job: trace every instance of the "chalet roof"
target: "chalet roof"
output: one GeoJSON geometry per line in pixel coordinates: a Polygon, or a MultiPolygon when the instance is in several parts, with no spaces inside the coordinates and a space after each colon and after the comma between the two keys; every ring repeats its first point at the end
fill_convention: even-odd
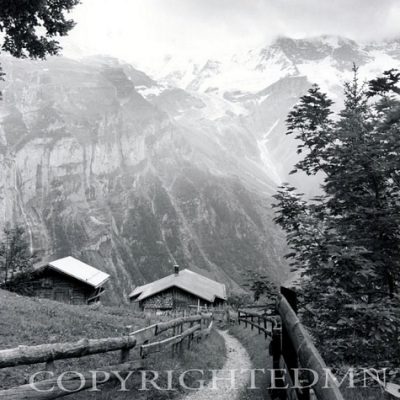
{"type": "Polygon", "coordinates": [[[72,277],[93,287],[97,288],[103,285],[110,277],[110,275],[91,266],[73,257],[70,256],[53,261],[44,263],[35,268],[36,270],[45,268],[47,267],[72,277]]]}
{"type": "Polygon", "coordinates": [[[197,273],[187,269],[185,269],[176,274],[172,274],[148,284],[135,288],[128,297],[135,298],[136,301],[140,301],[172,287],[177,287],[207,301],[212,302],[217,298],[226,300],[226,292],[225,285],[217,282],[197,273]]]}

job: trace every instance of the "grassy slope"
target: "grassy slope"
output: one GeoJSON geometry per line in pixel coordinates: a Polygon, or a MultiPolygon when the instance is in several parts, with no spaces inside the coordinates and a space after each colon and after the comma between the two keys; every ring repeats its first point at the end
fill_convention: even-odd
{"type": "MultiPolygon", "coordinates": [[[[92,306],[71,306],[48,300],[32,298],[28,298],[0,290],[0,349],[12,348],[21,345],[31,345],[47,343],[74,341],[84,338],[98,338],[119,336],[136,329],[149,325],[156,322],[140,313],[132,311],[129,306],[114,307],[92,306]],[[128,330],[127,325],[131,326],[128,330]]],[[[217,333],[213,333],[208,340],[204,341],[182,356],[172,359],[170,351],[152,356],[148,358],[146,368],[161,369],[220,368],[225,360],[223,340],[217,333]],[[198,360],[197,354],[200,346],[202,352],[205,356],[198,360]]],[[[119,363],[119,351],[106,354],[89,356],[79,359],[56,361],[56,372],[61,372],[67,370],[86,370],[119,363]]],[[[26,383],[25,379],[32,373],[43,368],[43,363],[32,366],[24,366],[0,370],[0,388],[7,388],[26,383]]],[[[123,397],[124,393],[116,394],[110,386],[104,393],[94,393],[90,395],[86,392],[79,395],[72,395],[67,398],[98,399],[117,399],[132,398],[132,393],[127,397],[123,397]]],[[[170,393],[165,392],[161,395],[169,397],[170,393]]],[[[157,398],[159,394],[155,393],[151,398],[157,398]]]]}

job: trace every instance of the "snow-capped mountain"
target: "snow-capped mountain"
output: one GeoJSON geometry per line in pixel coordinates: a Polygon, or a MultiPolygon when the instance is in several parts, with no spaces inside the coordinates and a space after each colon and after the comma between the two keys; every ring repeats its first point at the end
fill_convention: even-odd
{"type": "Polygon", "coordinates": [[[227,120],[235,126],[244,126],[246,131],[250,132],[257,144],[258,155],[254,160],[265,169],[270,179],[276,183],[289,179],[288,173],[296,159],[294,142],[285,137],[285,121],[287,113],[301,95],[305,93],[312,83],[317,83],[335,102],[337,107],[341,107],[343,83],[352,78],[354,64],[358,66],[361,79],[369,79],[380,74],[385,70],[400,67],[400,39],[377,43],[368,43],[360,44],[351,39],[335,36],[325,35],[307,39],[278,38],[271,44],[253,49],[219,60],[194,60],[168,56],[157,68],[153,68],[153,75],[158,83],[155,89],[159,91],[160,99],[152,100],[159,104],[162,97],[168,97],[170,106],[175,93],[175,117],[182,121],[211,120],[218,131],[223,131],[227,120]],[[190,96],[191,102],[178,101],[178,97],[188,99],[190,96]],[[168,91],[162,96],[160,85],[168,91]]]}
{"type": "Polygon", "coordinates": [[[341,37],[325,35],[309,39],[294,39],[283,37],[276,39],[272,44],[247,51],[222,60],[210,60],[196,61],[169,56],[165,58],[164,62],[153,72],[156,79],[186,90],[206,93],[210,92],[218,93],[222,96],[232,93],[255,94],[284,77],[293,76],[305,76],[312,82],[316,82],[326,89],[336,91],[336,86],[342,84],[350,75],[353,64],[359,65],[361,75],[367,77],[380,72],[385,68],[398,65],[400,58],[400,40],[393,40],[381,43],[358,44],[353,40],[341,37]]]}

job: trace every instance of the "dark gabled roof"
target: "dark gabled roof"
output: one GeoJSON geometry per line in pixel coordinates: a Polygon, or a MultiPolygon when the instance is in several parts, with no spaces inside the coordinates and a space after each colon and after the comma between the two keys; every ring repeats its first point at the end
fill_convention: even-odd
{"type": "Polygon", "coordinates": [[[226,300],[226,290],[225,285],[217,282],[187,269],[184,269],[177,274],[173,274],[134,289],[128,297],[137,301],[141,301],[156,294],[172,287],[177,287],[207,301],[212,302],[217,298],[224,300],[226,300]]]}

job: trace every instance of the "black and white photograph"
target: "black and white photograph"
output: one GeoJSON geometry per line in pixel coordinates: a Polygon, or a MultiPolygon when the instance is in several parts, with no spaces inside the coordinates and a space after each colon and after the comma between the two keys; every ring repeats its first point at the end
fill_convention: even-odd
{"type": "Polygon", "coordinates": [[[0,0],[0,400],[347,400],[400,400],[400,0],[0,0]]]}

